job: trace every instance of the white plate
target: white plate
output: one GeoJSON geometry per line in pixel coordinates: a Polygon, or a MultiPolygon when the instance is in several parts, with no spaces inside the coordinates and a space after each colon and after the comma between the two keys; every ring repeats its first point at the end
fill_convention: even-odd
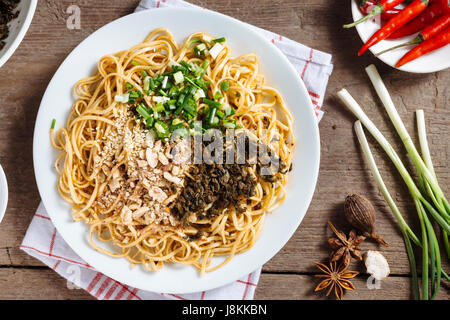
{"type": "Polygon", "coordinates": [[[4,216],[7,207],[8,199],[8,188],[6,176],[3,169],[1,165],[0,166],[0,222],[1,222],[4,216]]]}
{"type": "MultiPolygon", "coordinates": [[[[319,131],[312,104],[306,89],[299,76],[282,53],[278,49],[248,26],[232,18],[206,10],[166,8],[139,12],[119,19],[98,30],[81,43],[64,61],[49,84],[42,101],[37,118],[34,135],[34,164],[38,188],[44,204],[54,224],[62,236],[78,255],[99,271],[114,279],[131,286],[156,292],[179,293],[197,292],[214,288],[224,285],[248,274],[264,264],[282,248],[298,227],[306,212],[314,192],[319,169],[320,147],[319,131]],[[260,57],[260,65],[270,84],[278,88],[295,116],[295,133],[298,143],[295,153],[295,162],[291,173],[287,199],[281,207],[267,216],[260,238],[251,250],[235,257],[229,264],[200,278],[198,271],[191,266],[166,264],[160,272],[151,273],[138,266],[131,269],[127,260],[111,258],[92,249],[88,242],[88,233],[86,225],[82,222],[72,223],[70,206],[61,198],[56,189],[57,176],[53,167],[53,163],[58,153],[50,146],[49,129],[53,118],[56,118],[56,128],[64,124],[74,101],[72,89],[77,80],[91,75],[96,69],[97,62],[103,55],[117,52],[141,42],[148,32],[158,27],[165,27],[173,33],[179,43],[192,33],[200,31],[205,31],[218,37],[225,36],[234,56],[254,51],[260,57]]],[[[218,257],[214,262],[222,260],[218,257]]]]}
{"type": "MultiPolygon", "coordinates": [[[[450,67],[450,44],[435,51],[421,57],[397,69],[404,71],[416,73],[429,73],[439,71],[450,67]]],[[[380,23],[378,19],[372,18],[356,26],[356,28],[360,36],[364,43],[380,28],[380,23]]],[[[381,55],[378,58],[382,61],[390,66],[395,68],[395,65],[401,57],[414,47],[412,46],[406,46],[381,55]]],[[[415,38],[417,33],[415,35],[394,40],[384,40],[373,46],[369,50],[375,54],[389,48],[409,41],[415,38]]],[[[352,0],[352,13],[354,21],[358,20],[363,17],[356,0],[352,0]]],[[[353,54],[357,55],[357,51],[353,54]]]]}
{"type": "Polygon", "coordinates": [[[37,3],[37,0],[21,0],[17,8],[20,12],[17,18],[13,20],[9,23],[9,36],[5,40],[5,44],[4,48],[0,52],[0,67],[10,58],[17,48],[23,39],[30,25],[33,18],[37,3]]]}

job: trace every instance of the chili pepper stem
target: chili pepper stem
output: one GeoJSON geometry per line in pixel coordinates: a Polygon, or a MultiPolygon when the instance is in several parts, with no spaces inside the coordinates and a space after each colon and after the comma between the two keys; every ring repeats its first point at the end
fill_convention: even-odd
{"type": "Polygon", "coordinates": [[[420,35],[408,42],[395,46],[392,47],[382,51],[376,54],[375,56],[379,56],[387,52],[403,47],[411,45],[419,44],[424,41],[423,39],[420,35]]]}
{"type": "Polygon", "coordinates": [[[354,22],[349,24],[343,25],[343,28],[350,28],[355,26],[369,19],[374,16],[381,14],[385,11],[384,10],[383,6],[378,4],[371,10],[371,12],[362,18],[354,22]]]}

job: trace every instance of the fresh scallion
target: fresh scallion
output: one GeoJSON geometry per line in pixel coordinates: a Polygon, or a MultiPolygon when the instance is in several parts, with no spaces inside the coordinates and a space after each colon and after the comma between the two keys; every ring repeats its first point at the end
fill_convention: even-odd
{"type": "Polygon", "coordinates": [[[222,43],[226,41],[225,37],[220,37],[222,38],[219,38],[212,40],[214,43],[222,43]]]}
{"type": "Polygon", "coordinates": [[[223,81],[221,84],[221,89],[224,91],[228,91],[229,89],[229,81],[223,81]]]}
{"type": "Polygon", "coordinates": [[[169,127],[165,122],[158,120],[157,119],[154,125],[154,126],[156,130],[156,133],[159,138],[166,138],[170,134],[169,127]]]}
{"type": "Polygon", "coordinates": [[[147,75],[144,79],[143,90],[146,92],[150,90],[150,82],[151,78],[148,76],[147,75]]]}
{"type": "Polygon", "coordinates": [[[200,44],[196,46],[197,50],[200,52],[204,51],[206,49],[206,45],[204,43],[200,43],[200,44]]]}
{"type": "Polygon", "coordinates": [[[217,57],[224,48],[220,43],[216,43],[209,51],[209,53],[213,59],[216,59],[217,57]]]}
{"type": "Polygon", "coordinates": [[[214,97],[212,97],[216,100],[219,100],[223,98],[223,96],[218,90],[214,95],[214,97]]]}
{"type": "Polygon", "coordinates": [[[144,120],[147,127],[147,128],[151,128],[154,124],[155,120],[154,117],[150,117],[148,118],[147,118],[144,120]]]}
{"type": "Polygon", "coordinates": [[[230,129],[234,129],[236,128],[236,124],[231,122],[225,122],[222,124],[225,128],[230,129]]]}
{"type": "Polygon", "coordinates": [[[152,108],[153,112],[158,113],[160,113],[164,111],[165,109],[163,103],[159,102],[156,106],[152,108]]]}
{"type": "Polygon", "coordinates": [[[217,109],[217,107],[213,107],[209,115],[208,119],[208,123],[211,125],[215,124],[214,123],[214,119],[216,115],[217,109]]]}
{"type": "Polygon", "coordinates": [[[213,107],[218,108],[222,105],[218,102],[208,99],[204,98],[203,101],[205,103],[213,107]]]}
{"type": "Polygon", "coordinates": [[[163,79],[161,86],[164,90],[165,89],[167,85],[168,80],[168,76],[165,76],[163,79]]]}
{"type": "MultiPolygon", "coordinates": [[[[398,213],[380,181],[374,169],[374,163],[368,155],[366,143],[363,137],[364,134],[360,125],[356,125],[356,130],[364,151],[381,190],[396,216],[403,233],[411,266],[413,268],[410,254],[412,250],[409,239],[422,247],[422,299],[434,299],[439,289],[442,275],[448,279],[448,275],[442,270],[440,250],[435,231],[429,217],[432,217],[440,228],[444,238],[444,245],[450,255],[448,239],[450,228],[450,207],[438,183],[431,161],[426,141],[425,128],[422,112],[418,112],[418,126],[423,159],[416,149],[402,121],[384,84],[374,65],[365,68],[379,96],[417,171],[418,187],[395,151],[386,139],[371,121],[350,94],[344,89],[338,92],[338,95],[346,105],[356,116],[382,147],[393,162],[407,186],[413,199],[418,215],[422,236],[419,244],[417,240],[399,219],[398,213]]],[[[415,286],[414,291],[416,298],[418,291],[415,286]]]]}
{"type": "Polygon", "coordinates": [[[120,95],[115,95],[115,101],[118,102],[123,103],[127,103],[129,102],[130,94],[128,93],[120,95]]]}
{"type": "Polygon", "coordinates": [[[141,115],[144,119],[147,119],[151,117],[151,115],[148,109],[142,104],[140,104],[136,109],[136,110],[140,116],[141,115]]]}
{"type": "Polygon", "coordinates": [[[184,80],[184,76],[182,72],[180,71],[179,71],[175,73],[174,72],[173,76],[175,84],[179,84],[183,82],[184,80]]]}

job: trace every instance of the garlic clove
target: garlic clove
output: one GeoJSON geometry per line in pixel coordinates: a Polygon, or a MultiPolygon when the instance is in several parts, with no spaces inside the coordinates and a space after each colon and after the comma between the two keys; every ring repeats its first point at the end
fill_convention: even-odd
{"type": "Polygon", "coordinates": [[[390,275],[390,270],[389,265],[386,259],[381,253],[377,251],[370,250],[364,255],[364,259],[367,270],[367,273],[371,274],[375,279],[380,280],[384,280],[390,275]]]}

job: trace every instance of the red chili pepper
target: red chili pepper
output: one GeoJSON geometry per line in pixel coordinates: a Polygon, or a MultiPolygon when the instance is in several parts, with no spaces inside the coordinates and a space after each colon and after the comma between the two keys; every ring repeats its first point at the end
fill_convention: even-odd
{"type": "MultiPolygon", "coordinates": [[[[376,0],[361,0],[359,8],[361,12],[365,15],[370,14],[371,11],[374,6],[378,4],[376,0]]],[[[393,17],[395,15],[401,11],[401,10],[396,8],[392,8],[382,13],[380,17],[383,21],[387,21],[393,17]]]]}
{"type": "Polygon", "coordinates": [[[419,44],[433,37],[450,26],[450,12],[449,14],[444,15],[439,18],[431,25],[421,31],[414,39],[410,41],[393,47],[383,51],[377,54],[377,56],[389,51],[405,46],[419,44]]]}
{"type": "Polygon", "coordinates": [[[376,15],[379,15],[395,7],[403,2],[405,0],[380,0],[367,15],[360,19],[350,24],[345,25],[342,27],[346,28],[350,28],[358,24],[367,20],[376,15]]]}
{"type": "Polygon", "coordinates": [[[395,66],[398,68],[420,57],[440,48],[449,44],[450,44],[450,27],[447,27],[445,30],[430,39],[423,42],[411,50],[407,53],[399,60],[395,66]]]}
{"type": "Polygon", "coordinates": [[[381,15],[381,19],[384,21],[388,21],[389,20],[400,12],[402,11],[399,9],[394,8],[392,9],[382,13],[381,15]]]}
{"type": "Polygon", "coordinates": [[[372,35],[372,36],[363,46],[358,53],[359,56],[363,54],[367,49],[384,39],[400,28],[408,22],[418,16],[429,4],[429,0],[415,0],[398,14],[388,21],[385,25],[372,35]]]}
{"type": "Polygon", "coordinates": [[[447,0],[440,0],[432,2],[419,16],[418,16],[413,20],[409,22],[405,25],[389,36],[387,39],[396,39],[407,36],[411,35],[421,30],[429,25],[433,23],[441,16],[448,11],[447,0]]]}
{"type": "Polygon", "coordinates": [[[377,3],[377,1],[375,0],[359,0],[359,8],[362,14],[365,15],[369,14],[371,10],[377,3]]]}

